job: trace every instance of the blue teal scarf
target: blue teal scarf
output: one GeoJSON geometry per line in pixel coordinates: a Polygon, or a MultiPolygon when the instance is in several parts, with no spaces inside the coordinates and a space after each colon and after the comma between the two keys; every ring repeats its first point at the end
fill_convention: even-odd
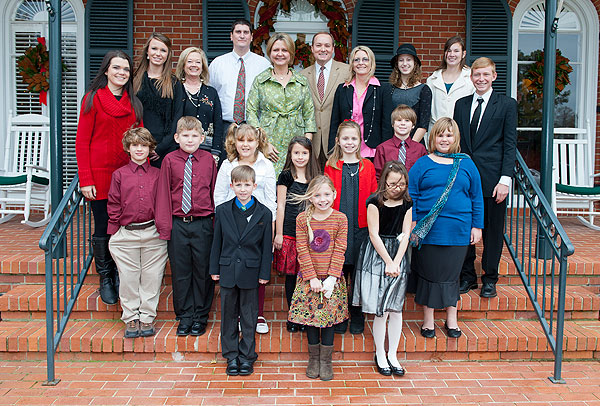
{"type": "Polygon", "coordinates": [[[442,194],[430,210],[428,214],[423,217],[415,226],[411,233],[410,240],[410,244],[415,247],[420,248],[421,242],[429,232],[446,203],[450,192],[455,182],[460,165],[460,159],[470,159],[469,155],[462,153],[458,153],[448,154],[435,151],[434,154],[438,156],[453,159],[453,163],[447,182],[445,189],[442,194]]]}

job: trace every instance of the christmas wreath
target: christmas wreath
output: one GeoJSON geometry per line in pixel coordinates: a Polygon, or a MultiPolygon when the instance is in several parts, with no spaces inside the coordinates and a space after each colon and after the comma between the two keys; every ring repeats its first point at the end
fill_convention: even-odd
{"type": "Polygon", "coordinates": [[[49,89],[49,55],[46,46],[46,42],[44,37],[37,37],[38,44],[27,49],[24,54],[17,59],[17,67],[24,83],[27,84],[27,91],[31,93],[39,93],[39,98],[40,104],[47,104],[47,93],[49,89]]]}
{"type": "MultiPolygon", "coordinates": [[[[544,78],[544,51],[535,51],[535,63],[531,64],[523,76],[523,89],[533,97],[542,97],[544,78]]],[[[555,96],[558,96],[570,82],[569,75],[573,70],[573,69],[568,58],[562,56],[561,51],[557,49],[556,52],[556,68],[555,91],[555,96]]]]}
{"type": "MultiPolygon", "coordinates": [[[[347,26],[346,12],[339,1],[333,0],[307,0],[310,4],[314,6],[316,11],[321,12],[325,17],[329,19],[327,25],[334,39],[334,59],[340,61],[346,61],[348,54],[348,40],[350,36],[347,26]]],[[[274,18],[279,8],[285,12],[289,13],[291,8],[291,0],[264,0],[263,4],[259,10],[259,20],[258,25],[254,33],[254,37],[252,47],[254,52],[263,55],[261,45],[269,39],[270,32],[274,31],[274,18]]],[[[303,66],[306,50],[306,46],[296,50],[295,60],[303,61],[303,66]]]]}

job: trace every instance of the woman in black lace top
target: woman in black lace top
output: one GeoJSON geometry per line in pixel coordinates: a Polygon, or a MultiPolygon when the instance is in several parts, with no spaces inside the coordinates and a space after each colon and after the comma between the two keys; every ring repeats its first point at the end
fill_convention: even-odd
{"type": "Polygon", "coordinates": [[[190,116],[195,117],[202,123],[205,139],[200,148],[212,153],[217,161],[223,150],[223,128],[221,104],[216,89],[208,85],[209,77],[208,65],[205,53],[200,48],[190,47],[183,50],[179,57],[176,70],[176,75],[180,82],[178,86],[180,90],[179,96],[175,101],[175,116],[173,122],[174,129],[178,119],[183,116],[190,116]]]}

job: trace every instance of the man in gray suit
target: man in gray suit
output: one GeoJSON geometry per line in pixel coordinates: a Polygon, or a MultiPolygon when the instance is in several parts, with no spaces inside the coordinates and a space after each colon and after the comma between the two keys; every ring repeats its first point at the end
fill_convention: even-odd
{"type": "Polygon", "coordinates": [[[350,69],[349,65],[339,62],[333,60],[334,48],[334,41],[332,35],[328,32],[318,32],[313,38],[311,50],[316,62],[299,73],[307,77],[315,109],[315,116],[317,127],[317,131],[313,136],[313,151],[322,168],[324,167],[327,157],[327,150],[330,126],[330,122],[333,103],[335,92],[339,84],[343,83],[350,75],[350,69]]]}

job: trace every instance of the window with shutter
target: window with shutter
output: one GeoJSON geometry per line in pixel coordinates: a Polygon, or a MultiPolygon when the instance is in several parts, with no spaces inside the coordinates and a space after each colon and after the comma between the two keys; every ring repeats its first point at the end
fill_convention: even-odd
{"type": "Polygon", "coordinates": [[[90,82],[96,74],[103,58],[106,52],[115,49],[120,49],[133,57],[133,0],[88,0],[86,7],[86,84],[90,82]]]}
{"type": "Polygon", "coordinates": [[[511,51],[511,43],[512,17],[506,0],[467,0],[467,44],[467,64],[471,64],[476,59],[480,57],[489,57],[496,63],[497,78],[493,84],[493,88],[500,93],[510,95],[511,51]]]}
{"type": "Polygon", "coordinates": [[[399,35],[399,1],[395,0],[360,0],[357,4],[354,12],[352,32],[352,46],[362,45],[367,46],[372,50],[376,58],[376,70],[375,75],[382,82],[387,82],[391,72],[391,68],[389,62],[394,55],[397,46],[399,35]]]}
{"type": "Polygon", "coordinates": [[[209,63],[216,57],[231,51],[232,45],[230,38],[231,25],[237,18],[245,18],[250,20],[249,9],[246,1],[236,0],[205,0],[203,3],[203,48],[207,56],[209,63]]]}
{"type": "MultiPolygon", "coordinates": [[[[66,187],[76,173],[75,148],[75,139],[77,126],[79,102],[84,93],[83,78],[83,54],[81,50],[82,24],[84,8],[82,2],[77,0],[71,1],[63,0],[61,5],[62,33],[62,43],[61,47],[62,61],[67,70],[62,72],[62,98],[63,182],[66,187]]],[[[29,114],[31,113],[48,115],[48,107],[40,104],[38,95],[26,92],[26,87],[16,69],[16,60],[31,46],[36,45],[38,37],[48,37],[48,15],[45,2],[40,0],[25,0],[12,3],[11,7],[14,11],[7,14],[14,16],[10,22],[10,35],[11,49],[10,56],[11,80],[8,86],[12,87],[11,91],[6,93],[10,95],[8,105],[13,115],[29,114]]]]}

